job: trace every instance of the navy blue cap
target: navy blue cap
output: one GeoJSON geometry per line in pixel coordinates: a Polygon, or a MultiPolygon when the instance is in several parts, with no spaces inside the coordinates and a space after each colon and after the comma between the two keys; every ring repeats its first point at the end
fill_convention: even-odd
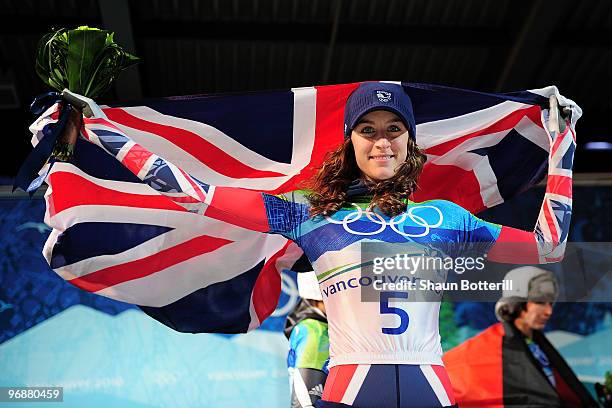
{"type": "Polygon", "coordinates": [[[388,83],[374,82],[368,82],[360,85],[350,95],[345,106],[344,119],[344,132],[345,138],[350,137],[352,131],[362,116],[372,111],[379,110],[386,110],[397,114],[409,131],[409,137],[416,141],[416,127],[411,100],[400,85],[388,83]]]}

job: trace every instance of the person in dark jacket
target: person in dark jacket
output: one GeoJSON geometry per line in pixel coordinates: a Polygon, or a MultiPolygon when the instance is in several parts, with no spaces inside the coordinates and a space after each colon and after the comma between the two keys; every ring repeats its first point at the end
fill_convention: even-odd
{"type": "Polygon", "coordinates": [[[558,294],[557,283],[552,273],[540,268],[529,266],[511,270],[504,279],[512,282],[511,289],[504,291],[503,296],[496,304],[495,311],[500,322],[446,353],[443,359],[451,380],[457,401],[460,406],[533,407],[592,407],[599,406],[562,357],[544,335],[542,331],[553,313],[553,306],[558,294]]]}

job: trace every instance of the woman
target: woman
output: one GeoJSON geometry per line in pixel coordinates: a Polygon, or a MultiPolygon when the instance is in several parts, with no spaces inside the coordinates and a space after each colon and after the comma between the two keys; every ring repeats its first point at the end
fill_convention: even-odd
{"type": "MultiPolygon", "coordinates": [[[[408,199],[415,188],[426,157],[416,146],[416,128],[410,99],[399,85],[378,83],[363,83],[350,95],[345,108],[345,141],[324,163],[314,180],[308,204],[303,204],[293,195],[277,196],[241,189],[208,185],[184,174],[192,188],[188,194],[200,203],[199,213],[257,231],[281,235],[296,242],[304,251],[317,274],[329,322],[330,366],[321,406],[390,407],[410,407],[451,406],[455,404],[449,381],[443,366],[438,326],[439,302],[395,302],[407,299],[408,292],[380,292],[376,302],[361,301],[361,289],[372,287],[372,279],[362,275],[362,269],[370,260],[362,260],[361,244],[366,242],[408,244],[425,252],[433,247],[453,257],[475,248],[488,254],[489,260],[531,263],[547,262],[556,256],[566,231],[549,239],[546,213],[540,216],[535,232],[527,232],[482,221],[457,205],[441,199],[415,204],[408,199]],[[503,243],[521,243],[520,247],[504,250],[503,243]]],[[[551,140],[550,173],[575,143],[570,131],[551,140]]],[[[147,174],[131,169],[139,178],[152,186],[166,184],[159,168],[175,166],[155,156],[158,164],[156,172],[147,174]]],[[[550,177],[542,211],[549,207],[548,200],[564,187],[550,177]]],[[[90,140],[115,156],[97,137],[90,140]]]]}

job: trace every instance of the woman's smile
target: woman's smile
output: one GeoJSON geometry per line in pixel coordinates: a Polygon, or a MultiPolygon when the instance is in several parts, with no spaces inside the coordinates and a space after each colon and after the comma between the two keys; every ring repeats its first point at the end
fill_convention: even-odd
{"type": "Polygon", "coordinates": [[[373,155],[369,157],[371,161],[372,160],[384,162],[388,161],[395,157],[395,155],[373,155]]]}

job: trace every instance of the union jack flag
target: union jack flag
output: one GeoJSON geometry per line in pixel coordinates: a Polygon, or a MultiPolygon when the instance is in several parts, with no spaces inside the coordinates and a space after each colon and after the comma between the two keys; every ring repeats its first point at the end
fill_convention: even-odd
{"type": "MultiPolygon", "coordinates": [[[[264,234],[246,226],[239,226],[197,213],[197,202],[206,200],[208,185],[240,187],[277,194],[295,190],[313,175],[327,153],[343,140],[343,112],[346,99],[359,83],[240,94],[178,97],[150,100],[134,105],[104,107],[101,114],[84,120],[74,159],[69,163],[57,162],[48,170],[45,221],[53,229],[42,251],[52,269],[64,279],[84,290],[141,306],[145,312],[174,329],[187,332],[244,332],[257,327],[275,310],[281,287],[280,272],[293,266],[302,254],[300,247],[280,236],[264,234]]],[[[540,181],[546,173],[550,149],[550,135],[546,130],[549,96],[554,95],[569,113],[571,129],[581,114],[580,108],[551,87],[508,94],[492,94],[425,84],[401,83],[412,100],[417,124],[417,142],[429,157],[413,199],[417,201],[436,198],[448,199],[475,213],[504,202],[540,181]]],[[[45,128],[57,124],[59,104],[53,105],[31,127],[34,146],[45,136],[45,128]]],[[[562,200],[549,213],[557,215],[557,230],[563,221],[562,200]]]]}

